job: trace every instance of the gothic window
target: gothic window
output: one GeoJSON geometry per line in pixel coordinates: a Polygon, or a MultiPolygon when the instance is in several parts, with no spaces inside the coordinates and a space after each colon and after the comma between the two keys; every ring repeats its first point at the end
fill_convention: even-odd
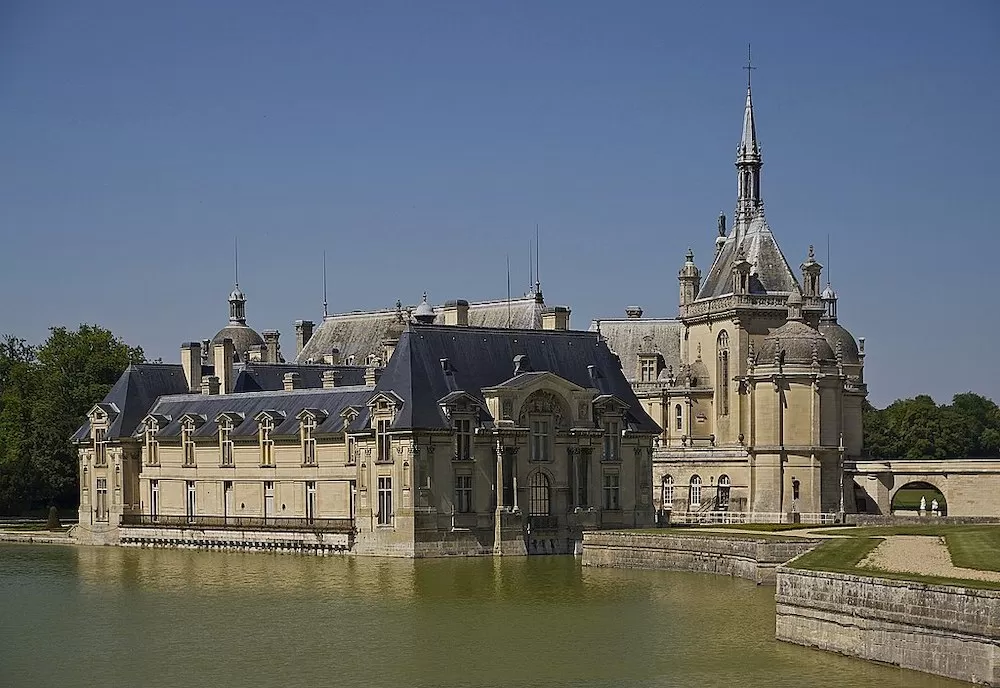
{"type": "Polygon", "coordinates": [[[472,459],[472,420],[465,418],[455,419],[456,451],[456,459],[463,461],[472,459]]]}
{"type": "Polygon", "coordinates": [[[274,442],[271,436],[274,427],[272,419],[268,417],[265,417],[260,420],[259,427],[259,438],[261,461],[261,466],[273,466],[273,456],[274,442]]]}
{"type": "Polygon", "coordinates": [[[195,465],[195,443],[193,437],[194,425],[191,423],[186,422],[182,427],[182,437],[183,465],[189,467],[195,465]]]}
{"type": "Polygon", "coordinates": [[[699,507],[701,502],[701,493],[702,481],[699,475],[695,475],[690,478],[689,493],[689,503],[690,507],[695,508],[699,507]]]}
{"type": "Polygon", "coordinates": [[[220,464],[223,466],[234,466],[233,451],[233,442],[231,438],[232,426],[232,422],[227,418],[223,418],[219,425],[220,464]]]}
{"type": "Polygon", "coordinates": [[[717,493],[717,502],[716,506],[717,510],[724,511],[728,510],[730,505],[730,499],[731,479],[726,475],[721,475],[718,480],[717,493]]]}
{"type": "Polygon", "coordinates": [[[107,431],[103,428],[95,428],[93,437],[94,449],[94,466],[103,466],[107,465],[107,431]]]}
{"type": "Polygon", "coordinates": [[[300,425],[301,443],[303,458],[303,465],[312,466],[316,464],[316,440],[314,436],[316,425],[316,419],[310,415],[306,415],[302,420],[300,425]]]}
{"type": "Polygon", "coordinates": [[[678,432],[683,430],[683,413],[681,404],[675,404],[675,428],[678,432]]]}
{"type": "Polygon", "coordinates": [[[720,415],[729,415],[729,403],[730,371],[729,363],[730,359],[729,348],[729,338],[726,331],[721,331],[718,337],[718,372],[717,376],[718,380],[718,406],[720,415]]]}
{"type": "Polygon", "coordinates": [[[674,496],[674,478],[670,475],[664,475],[661,480],[661,498],[662,508],[668,510],[672,509],[672,507],[674,496]]]}
{"type": "Polygon", "coordinates": [[[604,439],[604,461],[613,461],[620,460],[621,433],[619,420],[605,421],[604,428],[605,432],[604,439]]]}
{"type": "Polygon", "coordinates": [[[529,515],[534,516],[548,516],[550,513],[550,484],[547,475],[537,470],[531,477],[529,483],[529,515]]]}

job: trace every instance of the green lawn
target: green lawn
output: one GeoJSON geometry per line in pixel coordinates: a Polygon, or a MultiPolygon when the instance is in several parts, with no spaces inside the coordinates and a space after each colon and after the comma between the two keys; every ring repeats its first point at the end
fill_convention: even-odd
{"type": "Polygon", "coordinates": [[[921,497],[925,498],[925,508],[930,511],[933,500],[937,499],[940,510],[944,511],[946,507],[945,501],[943,495],[937,490],[933,488],[924,488],[917,487],[913,488],[905,488],[898,490],[892,501],[892,509],[919,509],[921,497]]]}

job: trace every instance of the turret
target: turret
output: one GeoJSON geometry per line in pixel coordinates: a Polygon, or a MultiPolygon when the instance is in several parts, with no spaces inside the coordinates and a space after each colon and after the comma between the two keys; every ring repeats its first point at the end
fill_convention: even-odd
{"type": "Polygon", "coordinates": [[[689,248],[686,255],[686,260],[679,272],[678,276],[680,291],[680,305],[684,306],[694,301],[700,289],[701,272],[694,262],[694,255],[692,249],[689,248]]]}
{"type": "Polygon", "coordinates": [[[815,260],[814,249],[810,244],[807,259],[801,264],[803,293],[804,297],[816,297],[820,296],[819,289],[821,273],[823,266],[815,260]]]}

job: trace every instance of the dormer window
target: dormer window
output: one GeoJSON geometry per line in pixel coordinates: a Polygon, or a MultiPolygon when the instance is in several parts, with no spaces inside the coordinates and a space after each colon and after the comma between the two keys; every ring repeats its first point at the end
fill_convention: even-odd
{"type": "Polygon", "coordinates": [[[145,425],[144,434],[144,439],[146,452],[147,464],[155,466],[159,464],[159,444],[156,438],[158,428],[155,423],[149,423],[145,425]]]}
{"type": "Polygon", "coordinates": [[[456,459],[460,461],[472,460],[472,440],[473,436],[472,423],[471,419],[465,418],[460,418],[455,420],[456,452],[456,459]]]}
{"type": "Polygon", "coordinates": [[[232,421],[227,418],[223,418],[219,425],[220,462],[222,466],[234,466],[233,443],[231,436],[232,430],[232,421]]]}
{"type": "Polygon", "coordinates": [[[657,365],[656,358],[651,356],[645,356],[640,359],[640,381],[645,382],[651,382],[656,380],[657,376],[657,365]]]}
{"type": "Polygon", "coordinates": [[[316,419],[311,416],[307,416],[302,419],[300,429],[303,458],[303,465],[312,466],[316,465],[316,440],[314,436],[316,425],[316,419]]]}
{"type": "Polygon", "coordinates": [[[181,439],[183,454],[183,465],[189,467],[195,466],[195,445],[193,437],[194,426],[190,423],[184,423],[182,427],[182,439],[181,439]]]}
{"type": "Polygon", "coordinates": [[[604,424],[604,449],[603,456],[605,461],[616,461],[620,460],[621,437],[621,425],[619,420],[607,420],[604,424]]]}
{"type": "Polygon", "coordinates": [[[265,416],[259,420],[259,439],[261,462],[261,466],[273,466],[273,454],[274,442],[271,437],[274,427],[273,419],[265,416]]]}
{"type": "Polygon", "coordinates": [[[94,428],[93,442],[94,454],[94,466],[107,466],[107,432],[105,428],[94,428]]]}
{"type": "Polygon", "coordinates": [[[550,429],[550,421],[546,419],[542,420],[537,419],[530,422],[531,461],[546,461],[550,460],[550,444],[551,440],[550,429]]]}

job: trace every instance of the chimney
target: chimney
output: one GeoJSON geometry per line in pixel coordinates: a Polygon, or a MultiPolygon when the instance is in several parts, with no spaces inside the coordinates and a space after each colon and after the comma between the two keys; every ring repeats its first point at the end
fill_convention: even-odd
{"type": "Polygon", "coordinates": [[[563,331],[569,329],[570,308],[563,306],[555,306],[547,308],[542,311],[541,322],[543,330],[559,330],[563,331]]]}
{"type": "Polygon", "coordinates": [[[442,309],[442,316],[443,324],[447,325],[462,326],[468,326],[468,321],[469,303],[465,300],[452,300],[445,303],[442,309]]]}
{"type": "Polygon", "coordinates": [[[643,313],[643,309],[639,306],[635,305],[630,305],[625,308],[626,317],[629,319],[640,319],[643,313]]]}
{"type": "Polygon", "coordinates": [[[200,390],[202,395],[218,395],[220,392],[220,382],[217,376],[211,375],[213,376],[206,376],[202,378],[200,390]]]}
{"type": "Polygon", "coordinates": [[[283,377],[283,383],[284,391],[293,391],[302,387],[301,378],[298,372],[287,372],[283,377]]]}
{"type": "Polygon", "coordinates": [[[332,348],[329,353],[323,355],[322,360],[323,364],[334,365],[341,365],[340,352],[338,348],[332,348]]]}
{"type": "Polygon", "coordinates": [[[376,386],[382,374],[382,368],[373,366],[365,367],[364,382],[366,386],[376,386]]]}
{"type": "Polygon", "coordinates": [[[234,345],[232,339],[227,337],[220,343],[214,344],[214,372],[218,380],[220,393],[224,394],[228,394],[232,392],[234,383],[233,374],[234,345]]]}
{"type": "Polygon", "coordinates": [[[296,342],[296,354],[300,353],[311,338],[313,334],[314,322],[310,320],[298,320],[295,322],[296,342]]]}
{"type": "Polygon", "coordinates": [[[323,371],[322,376],[322,385],[324,389],[332,389],[340,386],[341,371],[332,369],[323,371]]]}
{"type": "Polygon", "coordinates": [[[280,332],[276,330],[265,330],[261,333],[265,342],[266,348],[266,357],[265,361],[269,363],[276,363],[280,362],[279,357],[280,348],[279,343],[280,332]]]}
{"type": "Polygon", "coordinates": [[[189,392],[196,393],[200,392],[202,381],[202,352],[201,345],[197,342],[189,342],[181,344],[181,361],[182,367],[187,383],[189,392]]]}
{"type": "Polygon", "coordinates": [[[212,344],[211,340],[207,339],[203,339],[201,343],[201,350],[202,360],[205,365],[213,363],[209,360],[212,354],[212,344]]]}

